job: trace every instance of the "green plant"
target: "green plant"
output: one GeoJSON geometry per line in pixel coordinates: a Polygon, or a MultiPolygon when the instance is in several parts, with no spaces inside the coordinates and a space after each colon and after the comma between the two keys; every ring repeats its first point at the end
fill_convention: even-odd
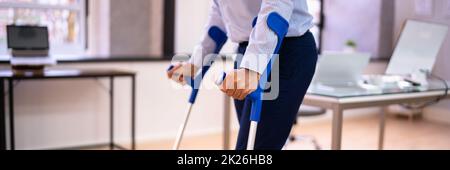
{"type": "Polygon", "coordinates": [[[349,40],[346,42],[346,46],[351,47],[352,47],[356,48],[357,46],[356,42],[352,41],[354,40],[349,40]]]}

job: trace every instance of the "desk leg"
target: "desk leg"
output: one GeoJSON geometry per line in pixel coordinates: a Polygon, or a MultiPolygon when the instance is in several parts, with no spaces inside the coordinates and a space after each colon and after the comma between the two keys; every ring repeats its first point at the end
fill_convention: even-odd
{"type": "Polygon", "coordinates": [[[110,101],[110,142],[109,146],[110,150],[113,150],[114,148],[114,88],[114,77],[110,77],[110,91],[109,95],[110,101]]]}
{"type": "Polygon", "coordinates": [[[10,116],[9,114],[10,126],[10,146],[11,150],[15,150],[15,139],[14,118],[14,89],[13,80],[11,79],[8,80],[9,100],[9,110],[10,116]]]}
{"type": "Polygon", "coordinates": [[[341,107],[337,106],[336,106],[334,108],[333,106],[333,111],[332,130],[332,144],[331,149],[334,150],[341,150],[342,135],[343,121],[343,110],[341,107]]]}
{"type": "Polygon", "coordinates": [[[225,150],[229,150],[230,148],[230,127],[231,129],[230,120],[230,114],[231,114],[230,110],[231,104],[231,100],[228,96],[224,95],[224,110],[223,115],[224,113],[223,132],[223,149],[225,150]]]}
{"type": "Polygon", "coordinates": [[[133,74],[132,79],[132,96],[131,116],[131,148],[132,150],[136,150],[135,132],[136,124],[135,105],[136,105],[135,101],[136,93],[135,95],[136,90],[136,86],[135,81],[136,83],[136,78],[133,74]]]}
{"type": "Polygon", "coordinates": [[[380,115],[379,134],[379,139],[378,148],[379,150],[383,150],[384,148],[385,129],[386,125],[386,120],[387,108],[385,107],[383,107],[380,115]]]}
{"type": "Polygon", "coordinates": [[[4,79],[0,79],[0,117],[0,150],[4,150],[8,149],[6,147],[7,142],[6,139],[6,121],[5,102],[4,85],[4,79]]]}

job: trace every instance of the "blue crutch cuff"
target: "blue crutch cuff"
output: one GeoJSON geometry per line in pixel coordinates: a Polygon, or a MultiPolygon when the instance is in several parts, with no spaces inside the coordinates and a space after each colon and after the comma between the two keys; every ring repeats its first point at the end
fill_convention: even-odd
{"type": "MultiPolygon", "coordinates": [[[[196,103],[195,102],[199,91],[200,85],[206,73],[207,73],[210,68],[212,63],[208,62],[207,64],[203,63],[201,74],[197,76],[196,75],[194,79],[187,77],[187,78],[186,82],[193,88],[189,101],[192,104],[196,103]]],[[[208,31],[208,36],[214,41],[215,45],[214,54],[218,54],[226,42],[228,38],[225,32],[218,27],[216,26],[212,26],[208,31]]]]}
{"type": "MultiPolygon", "coordinates": [[[[263,95],[264,90],[260,86],[264,86],[267,82],[272,69],[271,67],[271,63],[270,61],[265,72],[264,73],[261,78],[260,83],[256,91],[249,95],[249,98],[253,101],[252,103],[252,107],[250,119],[251,121],[255,121],[259,122],[261,115],[261,114],[263,95]]],[[[267,24],[270,29],[276,34],[278,39],[276,47],[274,51],[274,54],[278,54],[283,42],[283,40],[287,34],[289,26],[289,22],[285,19],[279,14],[275,12],[271,12],[273,13],[270,13],[267,19],[267,24]]],[[[277,55],[273,55],[275,56],[272,56],[271,61],[277,60],[275,59],[277,55]]]]}

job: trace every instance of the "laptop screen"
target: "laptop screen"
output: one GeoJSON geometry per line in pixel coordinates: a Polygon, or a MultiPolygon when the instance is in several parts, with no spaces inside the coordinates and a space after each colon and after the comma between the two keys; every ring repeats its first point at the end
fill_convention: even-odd
{"type": "Polygon", "coordinates": [[[7,27],[7,36],[8,48],[16,50],[48,50],[49,48],[48,31],[47,27],[29,26],[20,26],[10,25],[8,26],[7,27]]]}

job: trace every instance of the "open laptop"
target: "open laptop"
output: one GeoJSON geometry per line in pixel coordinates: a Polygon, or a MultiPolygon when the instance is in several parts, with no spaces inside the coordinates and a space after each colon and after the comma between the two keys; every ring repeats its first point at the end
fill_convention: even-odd
{"type": "Polygon", "coordinates": [[[315,76],[313,82],[314,85],[319,85],[323,87],[338,88],[348,88],[359,87],[359,85],[362,80],[362,76],[364,69],[368,66],[370,59],[370,54],[366,53],[324,53],[319,60],[315,76]]]}
{"type": "Polygon", "coordinates": [[[10,63],[14,66],[41,66],[52,65],[56,64],[56,60],[49,56],[49,48],[50,50],[49,42],[48,29],[47,27],[31,26],[27,26],[7,25],[7,40],[8,48],[11,52],[11,58],[10,63]]]}

